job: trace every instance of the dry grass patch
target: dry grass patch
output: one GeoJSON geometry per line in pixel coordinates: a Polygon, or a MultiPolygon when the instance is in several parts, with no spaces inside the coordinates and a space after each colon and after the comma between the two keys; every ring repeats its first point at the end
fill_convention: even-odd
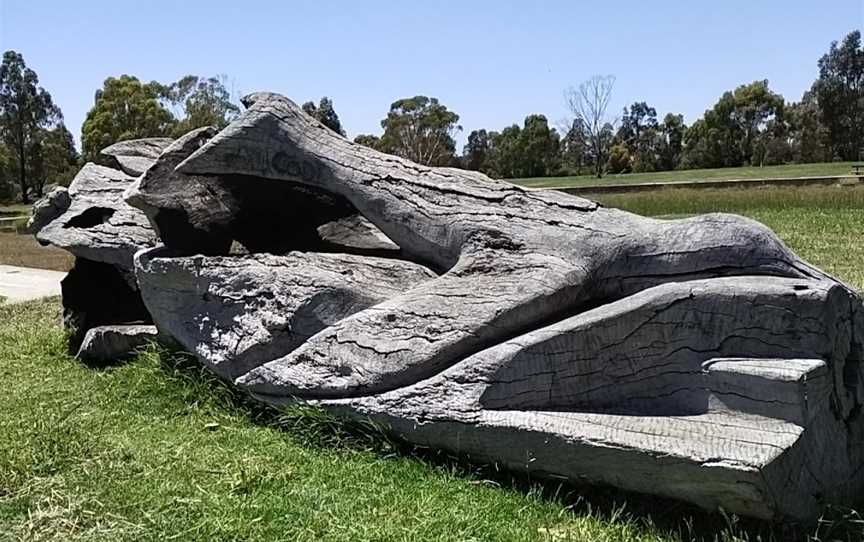
{"type": "Polygon", "coordinates": [[[31,234],[0,233],[0,264],[60,271],[68,271],[73,265],[74,257],[64,250],[49,246],[43,248],[31,234]]]}

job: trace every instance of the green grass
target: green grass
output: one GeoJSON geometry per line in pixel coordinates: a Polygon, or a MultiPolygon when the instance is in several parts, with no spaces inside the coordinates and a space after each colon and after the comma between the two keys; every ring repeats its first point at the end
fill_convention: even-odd
{"type": "MultiPolygon", "coordinates": [[[[86,367],[66,355],[56,300],[0,307],[0,380],[3,384],[0,424],[0,540],[441,540],[577,540],[581,541],[790,540],[808,535],[810,540],[862,540],[864,535],[861,518],[852,511],[832,510],[828,520],[801,530],[702,513],[680,503],[521,478],[486,467],[470,467],[448,456],[406,447],[368,426],[346,426],[315,411],[297,410],[281,413],[252,404],[198,366],[188,355],[153,349],[141,353],[127,364],[100,369],[86,367]]],[[[799,254],[861,288],[864,283],[864,249],[857,247],[864,231],[864,190],[825,188],[703,191],[671,190],[647,194],[604,196],[605,203],[664,216],[715,210],[737,210],[770,224],[799,254]]]]}
{"type": "Polygon", "coordinates": [[[13,204],[0,204],[0,217],[7,216],[16,216],[29,215],[32,206],[29,204],[13,204]]]}
{"type": "Polygon", "coordinates": [[[768,178],[783,178],[821,176],[841,176],[850,174],[852,162],[829,162],[831,163],[795,164],[775,166],[686,170],[662,172],[607,175],[600,179],[593,175],[516,179],[511,181],[524,186],[537,188],[550,187],[575,187],[655,182],[719,180],[768,178]]]}
{"type": "Polygon", "coordinates": [[[51,246],[43,247],[38,243],[33,235],[0,231],[0,264],[64,271],[70,270],[74,262],[74,257],[67,251],[51,246]]]}
{"type": "Polygon", "coordinates": [[[590,500],[562,486],[545,486],[469,468],[443,456],[401,448],[373,428],[355,428],[349,433],[338,423],[312,411],[280,414],[251,405],[181,354],[150,350],[125,365],[101,370],[86,367],[65,355],[56,301],[0,307],[0,371],[4,385],[3,414],[0,418],[0,540],[603,540],[648,541],[688,539],[697,527],[712,532],[735,521],[695,515],[702,528],[688,522],[690,508],[675,504],[655,516],[635,514],[611,497],[596,493],[590,500]]]}

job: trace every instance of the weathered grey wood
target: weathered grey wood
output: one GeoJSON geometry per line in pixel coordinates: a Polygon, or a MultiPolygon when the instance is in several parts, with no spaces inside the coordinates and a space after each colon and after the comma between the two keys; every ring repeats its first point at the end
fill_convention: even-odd
{"type": "Polygon", "coordinates": [[[238,175],[208,176],[187,175],[175,170],[176,166],[215,135],[216,129],[208,127],[191,131],[168,146],[154,163],[126,193],[126,201],[145,212],[166,246],[189,253],[226,255],[234,241],[252,252],[284,253],[291,250],[304,249],[369,252],[393,249],[392,243],[386,245],[386,237],[367,222],[356,219],[356,211],[343,198],[308,187],[238,175]],[[338,220],[354,215],[354,230],[338,220]]]}
{"type": "Polygon", "coordinates": [[[35,205],[30,225],[40,243],[53,245],[66,250],[76,256],[75,266],[61,283],[63,302],[64,325],[69,333],[70,353],[76,353],[89,330],[99,326],[151,321],[138,292],[133,270],[133,256],[138,250],[154,246],[158,240],[144,213],[123,202],[123,193],[135,179],[120,171],[88,162],[72,181],[68,190],[60,189],[53,191],[35,205]]]}
{"type": "Polygon", "coordinates": [[[343,196],[399,246],[408,258],[429,263],[444,272],[440,277],[335,324],[269,367],[282,393],[324,396],[362,395],[401,387],[437,372],[472,353],[537,326],[539,322],[559,318],[593,304],[619,298],[663,282],[724,275],[769,274],[792,277],[824,277],[822,273],[796,258],[767,228],[753,221],[730,215],[712,215],[677,221],[651,220],[563,194],[533,192],[471,172],[447,168],[428,168],[352,143],[317,123],[290,100],[274,94],[257,94],[247,99],[248,111],[177,167],[184,173],[202,175],[252,175],[307,185],[343,196]],[[302,381],[291,378],[294,373],[306,375],[302,381]]]}
{"type": "Polygon", "coordinates": [[[389,254],[393,257],[399,257],[400,248],[373,224],[360,214],[356,214],[321,225],[317,229],[318,234],[324,242],[332,246],[345,248],[345,250],[364,251],[372,253],[389,254]]]}
{"type": "Polygon", "coordinates": [[[123,201],[123,193],[133,182],[134,178],[114,169],[89,163],[84,166],[71,183],[67,193],[71,202],[64,212],[43,226],[35,235],[42,244],[50,244],[67,250],[78,257],[114,265],[126,273],[132,273],[134,253],[140,249],[155,246],[157,238],[146,217],[141,211],[130,206],[123,201]]]}
{"type": "Polygon", "coordinates": [[[110,157],[115,162],[117,167],[129,175],[136,177],[144,173],[155,161],[159,156],[172,142],[172,138],[145,138],[140,139],[121,141],[99,151],[103,156],[110,157]]]}
{"type": "Polygon", "coordinates": [[[185,175],[174,171],[175,167],[217,133],[214,127],[205,127],[191,131],[170,144],[153,161],[152,165],[125,191],[124,198],[127,203],[143,211],[164,244],[178,249],[206,253],[224,253],[230,246],[232,240],[227,231],[234,216],[240,212],[239,203],[219,179],[185,175]]]}
{"type": "Polygon", "coordinates": [[[355,313],[434,277],[433,273],[419,265],[405,261],[340,254],[292,253],[280,256],[254,255],[235,257],[173,257],[169,250],[157,248],[136,255],[136,272],[144,301],[160,328],[186,348],[195,353],[216,373],[231,380],[266,362],[287,354],[323,329],[355,313]]]}
{"type": "Polygon", "coordinates": [[[37,234],[44,226],[58,217],[68,209],[71,204],[71,198],[66,187],[56,187],[47,194],[41,199],[35,203],[31,211],[31,216],[27,224],[28,233],[37,234]]]}
{"type": "MultiPolygon", "coordinates": [[[[862,488],[862,425],[857,413],[847,419],[839,409],[839,397],[861,387],[858,359],[850,357],[864,331],[859,305],[847,290],[831,282],[769,277],[738,277],[664,284],[525,334],[464,359],[439,374],[400,389],[364,397],[310,401],[348,416],[371,417],[413,442],[426,446],[443,447],[476,459],[534,473],[614,485],[625,489],[687,500],[705,507],[758,517],[814,519],[825,502],[846,502],[862,488]],[[750,400],[735,407],[760,406],[737,411],[712,401],[714,382],[703,372],[702,363],[720,356],[740,356],[746,353],[767,359],[761,364],[777,364],[781,356],[789,360],[786,375],[801,367],[800,357],[825,356],[824,365],[830,385],[813,387],[808,418],[790,421],[783,408],[765,408],[761,403],[777,401],[772,389],[754,386],[741,390],[750,400]]],[[[292,399],[273,394],[267,363],[237,381],[262,401],[279,405],[292,399]]],[[[729,392],[722,381],[719,392],[729,392]]]]}
{"type": "Polygon", "coordinates": [[[93,363],[105,364],[114,362],[134,354],[137,350],[157,340],[157,328],[152,325],[108,325],[89,329],[76,355],[80,359],[93,363]]]}

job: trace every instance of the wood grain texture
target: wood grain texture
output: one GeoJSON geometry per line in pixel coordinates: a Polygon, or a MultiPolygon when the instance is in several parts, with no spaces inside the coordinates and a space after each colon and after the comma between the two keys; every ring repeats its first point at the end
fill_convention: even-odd
{"type": "Polygon", "coordinates": [[[160,155],[172,142],[172,138],[144,138],[118,142],[101,150],[100,154],[109,158],[113,166],[134,177],[140,176],[151,166],[160,155]]]}
{"type": "Polygon", "coordinates": [[[309,185],[342,196],[401,248],[406,257],[444,271],[440,277],[342,321],[313,338],[290,355],[268,364],[272,383],[280,382],[285,395],[341,396],[374,393],[403,386],[438,371],[476,351],[593,304],[619,298],[663,282],[715,276],[759,274],[808,278],[825,276],[797,258],[766,228],[756,222],[730,215],[712,215],[677,221],[659,221],[600,206],[587,200],[556,193],[529,192],[471,171],[421,166],[350,142],[314,121],[290,100],[273,94],[260,94],[248,99],[249,110],[177,167],[182,172],[203,175],[248,175],[309,185]],[[301,381],[291,377],[292,373],[308,375],[301,381]]]}
{"type": "Polygon", "coordinates": [[[218,375],[231,380],[270,360],[286,355],[322,330],[361,310],[365,309],[433,277],[433,273],[421,266],[407,261],[339,254],[290,253],[285,255],[254,255],[235,257],[172,257],[169,250],[157,248],[136,255],[136,272],[144,301],[159,326],[197,356],[218,375]]]}
{"type": "Polygon", "coordinates": [[[70,183],[68,191],[70,203],[64,212],[43,226],[35,235],[42,244],[50,244],[67,250],[78,257],[114,265],[124,272],[132,274],[134,253],[140,249],[155,246],[157,237],[146,216],[140,211],[126,204],[123,198],[124,191],[134,182],[134,178],[122,172],[88,162],[70,183]]]}

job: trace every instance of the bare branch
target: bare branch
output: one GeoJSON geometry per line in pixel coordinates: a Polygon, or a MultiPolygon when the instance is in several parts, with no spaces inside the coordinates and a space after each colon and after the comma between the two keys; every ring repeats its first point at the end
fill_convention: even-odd
{"type": "Polygon", "coordinates": [[[607,142],[605,138],[606,125],[615,125],[616,119],[608,119],[606,113],[611,99],[615,81],[615,77],[611,75],[604,76],[596,75],[574,88],[570,87],[564,93],[565,102],[572,115],[570,125],[577,121],[581,124],[589,140],[594,156],[597,178],[602,176],[604,158],[607,142]]]}

